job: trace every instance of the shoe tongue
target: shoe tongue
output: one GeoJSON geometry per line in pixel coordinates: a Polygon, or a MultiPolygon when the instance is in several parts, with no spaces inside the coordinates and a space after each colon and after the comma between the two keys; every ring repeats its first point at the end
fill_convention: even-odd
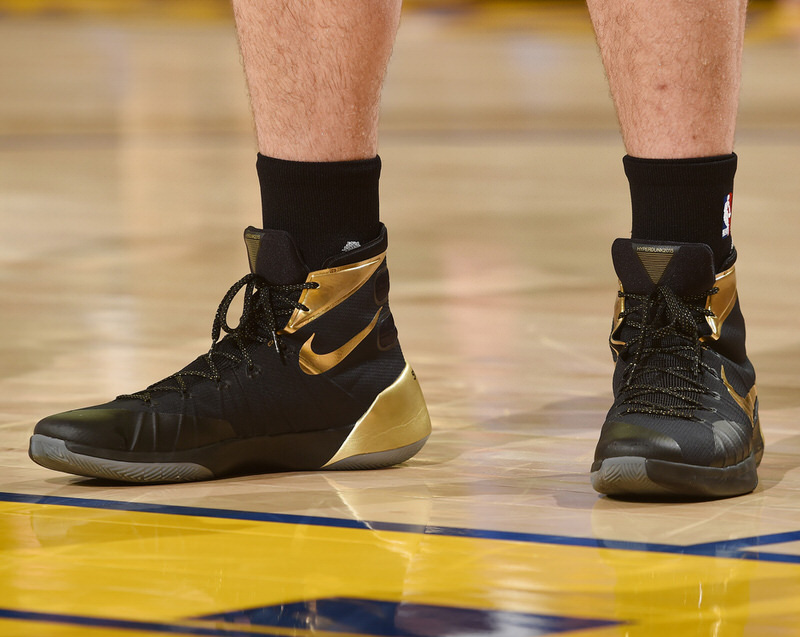
{"type": "Polygon", "coordinates": [[[279,230],[262,230],[249,226],[244,233],[244,238],[247,249],[251,272],[258,274],[272,284],[277,285],[286,285],[302,283],[306,281],[309,271],[302,258],[291,236],[287,232],[279,230]]]}
{"type": "Polygon", "coordinates": [[[626,292],[637,294],[649,294],[657,284],[668,287],[680,296],[689,296],[701,294],[712,288],[715,282],[714,260],[711,247],[700,243],[680,243],[625,239],[617,239],[612,246],[612,256],[616,272],[626,292]]]}

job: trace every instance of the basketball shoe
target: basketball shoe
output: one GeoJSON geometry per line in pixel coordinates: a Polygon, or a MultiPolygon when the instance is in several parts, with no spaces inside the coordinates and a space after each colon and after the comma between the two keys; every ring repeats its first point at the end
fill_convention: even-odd
{"type": "Polygon", "coordinates": [[[734,249],[719,273],[715,273],[712,250],[704,244],[655,242],[617,239],[611,252],[620,284],[610,344],[616,365],[613,380],[614,401],[602,429],[591,471],[592,484],[598,492],[612,495],[665,494],[693,497],[725,497],[751,492],[757,484],[756,470],[764,450],[759,421],[754,370],[745,353],[745,328],[736,290],[734,249]]]}
{"type": "Polygon", "coordinates": [[[404,360],[388,303],[389,279],[386,263],[387,238],[384,227],[375,242],[330,257],[317,272],[308,270],[290,235],[282,231],[249,228],[244,232],[251,272],[233,285],[220,303],[213,325],[211,350],[176,373],[142,391],[120,397],[108,403],[49,416],[36,425],[28,453],[34,461],[46,467],[74,474],[131,482],[173,482],[203,480],[230,475],[296,470],[381,468],[403,462],[419,451],[430,433],[430,420],[415,374],[404,360]],[[228,326],[227,315],[231,301],[243,289],[243,311],[237,327],[228,326]]]}

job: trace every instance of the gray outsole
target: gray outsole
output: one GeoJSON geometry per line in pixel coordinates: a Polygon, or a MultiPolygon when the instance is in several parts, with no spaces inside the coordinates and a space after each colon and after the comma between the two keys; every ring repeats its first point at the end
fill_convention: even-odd
{"type": "Polygon", "coordinates": [[[386,468],[403,462],[409,459],[418,453],[427,441],[428,436],[415,443],[399,448],[386,451],[369,453],[358,455],[343,459],[333,464],[324,467],[325,470],[364,470],[386,468]]]}
{"type": "Polygon", "coordinates": [[[597,471],[591,473],[593,487],[600,493],[615,496],[648,496],[667,495],[677,497],[710,499],[733,497],[752,492],[758,484],[757,470],[758,456],[755,452],[737,464],[724,467],[701,466],[640,457],[627,457],[605,458],[597,471]]]}
{"type": "Polygon", "coordinates": [[[31,437],[29,455],[33,461],[49,469],[90,477],[136,483],[185,482],[207,480],[215,477],[213,473],[205,467],[192,463],[149,463],[125,462],[77,454],[70,451],[64,441],[36,434],[31,437]]]}
{"type": "MultiPolygon", "coordinates": [[[[34,462],[49,469],[88,477],[133,483],[171,483],[209,480],[217,477],[206,467],[192,463],[148,463],[119,461],[75,453],[68,449],[64,441],[36,434],[31,437],[29,455],[34,462]]],[[[427,441],[427,437],[417,442],[397,449],[358,455],[346,458],[324,468],[324,470],[364,470],[384,468],[404,462],[418,453],[427,441]]]]}
{"type": "Polygon", "coordinates": [[[605,459],[599,469],[591,474],[592,486],[597,492],[608,495],[629,495],[633,494],[646,495],[661,495],[674,494],[674,492],[654,482],[648,477],[646,467],[646,459],[642,457],[617,457],[605,459]]]}

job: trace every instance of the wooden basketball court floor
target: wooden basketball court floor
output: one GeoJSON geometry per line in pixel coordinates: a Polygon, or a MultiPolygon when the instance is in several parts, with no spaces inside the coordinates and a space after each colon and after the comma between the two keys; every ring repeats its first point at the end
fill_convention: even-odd
{"type": "Polygon", "coordinates": [[[104,401],[164,377],[207,349],[212,318],[220,298],[247,268],[240,231],[260,219],[251,126],[230,17],[213,3],[139,12],[118,4],[116,14],[19,13],[10,2],[0,20],[3,98],[0,102],[0,326],[0,636],[212,635],[529,636],[800,635],[800,270],[797,265],[800,140],[800,52],[791,5],[752,8],[737,149],[740,155],[733,229],[751,356],[758,371],[767,449],[755,494],[711,502],[640,502],[598,497],[587,475],[596,437],[610,399],[611,361],[606,342],[616,287],[610,260],[610,241],[630,231],[623,151],[586,15],[582,6],[502,4],[407,10],[386,85],[381,148],[383,215],[390,230],[393,305],[405,351],[423,384],[436,432],[422,452],[403,467],[371,472],[266,475],[175,486],[122,486],[49,472],[27,460],[26,442],[36,420],[54,412],[104,401]]]}

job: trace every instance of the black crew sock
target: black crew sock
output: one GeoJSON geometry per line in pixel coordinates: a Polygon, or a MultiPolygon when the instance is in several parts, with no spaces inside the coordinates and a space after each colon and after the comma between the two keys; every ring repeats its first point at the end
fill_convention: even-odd
{"type": "Polygon", "coordinates": [[[713,250],[717,271],[733,250],[730,230],[733,184],[737,163],[736,154],[720,156],[686,159],[644,159],[627,156],[623,158],[624,168],[629,181],[632,205],[632,239],[639,239],[705,243],[713,250]]]}
{"type": "Polygon", "coordinates": [[[309,268],[313,270],[320,269],[325,260],[344,251],[358,247],[376,238],[380,232],[378,187],[381,165],[380,157],[363,160],[335,162],[300,162],[275,159],[258,154],[257,169],[261,189],[263,228],[287,231],[294,239],[309,268]]]}

